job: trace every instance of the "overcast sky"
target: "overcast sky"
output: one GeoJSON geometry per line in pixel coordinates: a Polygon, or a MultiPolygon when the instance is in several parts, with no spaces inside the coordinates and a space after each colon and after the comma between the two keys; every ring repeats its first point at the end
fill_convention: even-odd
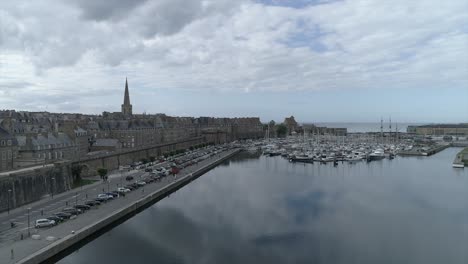
{"type": "Polygon", "coordinates": [[[161,113],[186,116],[259,116],[263,121],[280,120],[292,114],[301,122],[331,121],[379,122],[381,116],[401,122],[468,122],[468,0],[356,0],[338,1],[316,0],[119,0],[0,0],[0,108],[34,111],[100,113],[104,111],[119,111],[123,100],[125,76],[128,80],[134,112],[161,113]]]}

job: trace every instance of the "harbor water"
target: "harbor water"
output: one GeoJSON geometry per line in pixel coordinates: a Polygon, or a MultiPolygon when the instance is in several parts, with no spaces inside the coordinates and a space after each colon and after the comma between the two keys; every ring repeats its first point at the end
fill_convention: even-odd
{"type": "Polygon", "coordinates": [[[452,169],[452,160],[460,149],[449,148],[431,157],[399,157],[370,162],[340,163],[335,167],[331,164],[315,164],[292,163],[279,156],[270,157],[244,152],[219,166],[175,193],[99,237],[59,261],[63,264],[100,263],[203,263],[209,264],[230,263],[310,263],[343,264],[438,263],[468,264],[468,169],[452,169]]]}

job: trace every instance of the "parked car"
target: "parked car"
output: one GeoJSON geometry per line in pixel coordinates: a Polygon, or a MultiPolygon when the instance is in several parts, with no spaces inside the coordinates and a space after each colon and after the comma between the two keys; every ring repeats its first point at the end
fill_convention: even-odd
{"type": "Polygon", "coordinates": [[[116,192],[112,192],[114,191],[105,193],[106,194],[109,196],[112,196],[112,198],[116,198],[120,195],[116,192]]]}
{"type": "Polygon", "coordinates": [[[135,189],[139,188],[141,186],[136,183],[133,183],[129,186],[131,186],[135,189]]]}
{"type": "Polygon", "coordinates": [[[106,194],[106,197],[98,197],[93,200],[96,201],[100,203],[107,202],[108,198],[106,194]]]}
{"type": "Polygon", "coordinates": [[[95,200],[88,200],[90,201],[86,201],[84,204],[92,207],[93,206],[101,205],[100,204],[100,202],[95,200]]]}
{"type": "Polygon", "coordinates": [[[60,223],[64,221],[64,218],[59,217],[54,215],[50,216],[49,215],[46,219],[55,221],[56,224],[60,223]]]}
{"type": "Polygon", "coordinates": [[[131,181],[135,178],[132,176],[128,176],[124,179],[126,179],[126,181],[131,181]]]}
{"type": "Polygon", "coordinates": [[[62,212],[57,212],[59,213],[55,213],[54,215],[61,218],[66,219],[70,219],[72,215],[70,213],[62,212]]]}
{"type": "Polygon", "coordinates": [[[135,189],[131,184],[127,185],[123,187],[126,188],[130,190],[131,191],[135,189]]]}
{"type": "Polygon", "coordinates": [[[92,208],[88,205],[82,204],[78,204],[74,206],[74,208],[79,209],[83,211],[85,211],[90,209],[92,208]]]}
{"type": "Polygon", "coordinates": [[[97,198],[104,199],[104,201],[106,201],[114,198],[114,197],[104,193],[102,194],[98,194],[97,198]]]}
{"type": "Polygon", "coordinates": [[[35,226],[36,228],[47,227],[53,226],[57,224],[56,223],[54,220],[44,219],[38,219],[37,221],[36,219],[35,226]]]}
{"type": "Polygon", "coordinates": [[[130,189],[122,187],[118,187],[120,188],[117,188],[117,192],[122,193],[126,193],[132,191],[130,189]]]}
{"type": "Polygon", "coordinates": [[[77,215],[82,213],[83,212],[79,209],[74,208],[70,207],[66,208],[65,207],[62,211],[66,213],[72,214],[73,215],[77,215]]]}
{"type": "Polygon", "coordinates": [[[145,181],[139,181],[136,183],[140,186],[142,186],[146,185],[146,182],[145,181]]]}

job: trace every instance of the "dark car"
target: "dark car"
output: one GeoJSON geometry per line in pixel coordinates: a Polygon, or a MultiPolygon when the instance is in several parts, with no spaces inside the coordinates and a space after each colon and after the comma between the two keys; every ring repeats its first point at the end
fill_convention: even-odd
{"type": "Polygon", "coordinates": [[[115,198],[119,196],[120,195],[116,192],[106,192],[108,193],[104,193],[111,196],[115,198]]]}
{"type": "Polygon", "coordinates": [[[100,203],[106,202],[108,199],[107,198],[97,197],[99,198],[95,198],[94,200],[100,203]]]}
{"type": "Polygon", "coordinates": [[[135,189],[132,185],[127,185],[123,187],[128,189],[132,190],[131,191],[135,189]]]}
{"type": "Polygon", "coordinates": [[[88,205],[82,204],[77,204],[79,205],[75,205],[74,208],[79,209],[83,211],[91,209],[92,208],[88,205]]]}
{"type": "Polygon", "coordinates": [[[54,215],[47,217],[46,219],[55,221],[55,223],[59,223],[64,221],[64,218],[54,215]]]}
{"type": "Polygon", "coordinates": [[[84,204],[93,207],[91,206],[96,206],[102,204],[98,201],[92,200],[88,201],[87,200],[84,204]]]}
{"type": "Polygon", "coordinates": [[[135,178],[132,176],[128,176],[124,179],[126,179],[126,181],[131,181],[135,178]]]}
{"type": "Polygon", "coordinates": [[[64,208],[62,211],[66,213],[72,214],[73,215],[77,215],[82,213],[83,212],[79,209],[68,207],[70,208],[64,208]]]}
{"type": "Polygon", "coordinates": [[[73,215],[72,214],[64,212],[57,212],[59,213],[55,213],[54,215],[61,218],[66,219],[71,219],[69,218],[73,215]]]}

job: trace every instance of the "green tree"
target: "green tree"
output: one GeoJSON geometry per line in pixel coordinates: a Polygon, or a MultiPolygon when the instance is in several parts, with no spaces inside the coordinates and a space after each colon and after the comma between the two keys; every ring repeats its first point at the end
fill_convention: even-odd
{"type": "Polygon", "coordinates": [[[144,164],[148,163],[149,162],[147,158],[142,158],[140,161],[144,164]]]}
{"type": "Polygon", "coordinates": [[[71,168],[71,172],[74,179],[74,181],[78,182],[81,181],[81,174],[84,166],[80,164],[73,164],[71,168]]]}
{"type": "Polygon", "coordinates": [[[156,157],[152,156],[149,157],[150,162],[154,162],[156,159],[156,157]]]}
{"type": "Polygon", "coordinates": [[[276,127],[276,132],[278,137],[286,137],[287,133],[287,127],[283,124],[281,124],[276,127]]]}
{"type": "Polygon", "coordinates": [[[103,178],[107,175],[108,171],[106,168],[99,168],[97,171],[98,174],[100,175],[101,179],[105,179],[103,178]]]}

